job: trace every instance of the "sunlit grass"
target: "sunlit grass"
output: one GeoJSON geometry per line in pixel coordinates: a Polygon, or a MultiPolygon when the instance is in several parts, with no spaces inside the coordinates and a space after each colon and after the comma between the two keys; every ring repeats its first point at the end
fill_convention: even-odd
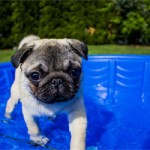
{"type": "Polygon", "coordinates": [[[0,62],[9,62],[11,58],[11,57],[14,53],[16,51],[12,50],[0,50],[0,62]]]}
{"type": "Polygon", "coordinates": [[[89,54],[150,54],[150,46],[132,46],[116,45],[97,45],[99,46],[95,45],[91,45],[87,46],[89,47],[89,54]]]}
{"type": "MultiPolygon", "coordinates": [[[[133,46],[117,45],[90,45],[88,46],[89,50],[89,54],[137,54],[146,55],[150,55],[150,46],[133,46]]],[[[0,62],[9,62],[11,57],[14,53],[16,51],[12,50],[0,50],[0,62]]]]}

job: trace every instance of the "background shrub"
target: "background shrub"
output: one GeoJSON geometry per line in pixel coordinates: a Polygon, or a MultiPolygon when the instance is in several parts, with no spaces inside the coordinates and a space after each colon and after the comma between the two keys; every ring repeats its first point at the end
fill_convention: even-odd
{"type": "Polygon", "coordinates": [[[5,0],[0,0],[0,48],[11,48],[17,45],[20,40],[25,36],[29,34],[34,34],[38,35],[43,38],[76,38],[93,45],[106,44],[114,43],[125,44],[150,44],[150,1],[148,0],[95,0],[82,1],[74,0],[47,0],[37,1],[31,0],[27,1],[17,0],[19,1],[5,0]]]}

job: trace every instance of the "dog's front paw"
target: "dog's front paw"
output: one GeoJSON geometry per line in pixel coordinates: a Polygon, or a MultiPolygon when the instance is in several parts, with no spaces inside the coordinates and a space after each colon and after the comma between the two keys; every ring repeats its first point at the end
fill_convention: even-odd
{"type": "Polygon", "coordinates": [[[14,119],[14,117],[12,117],[11,113],[8,113],[6,111],[3,119],[2,121],[5,123],[8,123],[14,119]]]}
{"type": "Polygon", "coordinates": [[[4,114],[5,118],[10,119],[12,119],[12,117],[11,113],[5,112],[5,116],[4,114]]]}
{"type": "Polygon", "coordinates": [[[49,141],[50,140],[46,137],[42,135],[31,135],[30,138],[30,140],[34,142],[35,144],[43,146],[47,144],[49,141]]]}

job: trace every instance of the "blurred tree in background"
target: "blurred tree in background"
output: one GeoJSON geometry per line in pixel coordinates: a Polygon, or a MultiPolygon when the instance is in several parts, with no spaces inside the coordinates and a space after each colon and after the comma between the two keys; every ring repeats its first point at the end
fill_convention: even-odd
{"type": "Polygon", "coordinates": [[[11,19],[12,13],[11,6],[10,8],[11,2],[9,1],[7,1],[7,4],[5,0],[0,0],[0,47],[4,48],[6,47],[10,47],[12,46],[11,41],[9,44],[9,37],[11,33],[12,23],[11,19]]]}
{"type": "Polygon", "coordinates": [[[150,1],[148,0],[117,0],[116,3],[116,8],[119,10],[121,18],[120,28],[118,30],[118,35],[121,35],[116,38],[120,38],[122,41],[126,40],[124,41],[128,44],[150,44],[150,6],[150,1]]]}
{"type": "Polygon", "coordinates": [[[16,0],[18,1],[12,1],[11,5],[12,13],[11,20],[13,24],[12,24],[10,36],[9,37],[12,42],[13,45],[17,43],[19,39],[27,35],[32,33],[33,34],[37,34],[38,32],[38,28],[39,16],[38,11],[39,11],[38,7],[38,3],[35,1],[22,1],[16,0]]]}
{"type": "Polygon", "coordinates": [[[25,1],[21,0],[14,1],[12,0],[0,0],[0,48],[11,48],[17,45],[20,40],[25,36],[30,34],[34,34],[38,35],[43,38],[76,38],[86,42],[89,44],[107,44],[111,43],[128,44],[150,44],[150,0],[80,0],[43,0],[42,1],[30,0],[25,1]]]}

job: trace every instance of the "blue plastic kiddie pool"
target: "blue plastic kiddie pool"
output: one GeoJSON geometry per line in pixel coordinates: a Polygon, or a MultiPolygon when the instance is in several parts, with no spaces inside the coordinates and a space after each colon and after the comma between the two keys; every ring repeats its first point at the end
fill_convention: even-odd
{"type": "MultiPolygon", "coordinates": [[[[83,60],[84,82],[84,94],[88,120],[87,136],[86,140],[87,144],[87,150],[120,149],[132,150],[143,149],[150,149],[150,56],[132,55],[98,55],[94,56],[89,56],[89,60],[87,62],[83,60]]],[[[43,147],[38,146],[36,147],[30,142],[26,126],[24,122],[21,110],[21,104],[18,105],[14,112],[14,119],[7,122],[3,116],[7,99],[9,98],[11,85],[14,79],[14,70],[11,63],[1,63],[0,66],[0,120],[0,149],[7,149],[12,150],[25,149],[56,150],[69,150],[69,146],[70,136],[68,128],[68,121],[66,115],[61,115],[53,120],[43,119],[39,120],[42,126],[42,132],[52,140],[47,146],[43,147]]]]}

